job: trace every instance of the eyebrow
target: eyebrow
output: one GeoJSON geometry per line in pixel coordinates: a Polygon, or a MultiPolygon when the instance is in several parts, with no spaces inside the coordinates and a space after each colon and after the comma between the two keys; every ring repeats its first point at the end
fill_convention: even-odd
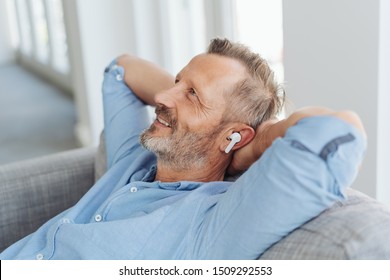
{"type": "Polygon", "coordinates": [[[179,79],[181,76],[182,71],[181,71],[177,73],[175,77],[175,79],[179,79]]]}

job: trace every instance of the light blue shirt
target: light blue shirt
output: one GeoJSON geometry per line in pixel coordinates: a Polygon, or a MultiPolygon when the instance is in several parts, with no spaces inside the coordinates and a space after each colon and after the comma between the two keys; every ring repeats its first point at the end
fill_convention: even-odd
{"type": "Polygon", "coordinates": [[[106,173],[76,205],[48,221],[40,229],[11,246],[0,255],[1,259],[256,259],[268,248],[293,230],[328,208],[336,201],[344,199],[343,190],[352,184],[366,149],[366,140],[355,128],[338,118],[326,116],[305,118],[287,130],[285,137],[276,139],[259,160],[234,182],[221,181],[204,183],[184,181],[169,183],[154,181],[156,170],[156,156],[139,145],[139,134],[150,125],[146,107],[123,82],[124,69],[113,62],[106,68],[103,86],[105,129],[108,169],[106,173]]]}

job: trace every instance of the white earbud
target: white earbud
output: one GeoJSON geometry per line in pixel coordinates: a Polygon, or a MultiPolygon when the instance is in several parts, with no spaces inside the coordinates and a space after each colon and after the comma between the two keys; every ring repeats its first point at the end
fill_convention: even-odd
{"type": "Polygon", "coordinates": [[[235,144],[241,141],[241,135],[239,133],[235,132],[233,134],[232,133],[228,139],[231,141],[225,150],[225,153],[229,153],[235,144]]]}

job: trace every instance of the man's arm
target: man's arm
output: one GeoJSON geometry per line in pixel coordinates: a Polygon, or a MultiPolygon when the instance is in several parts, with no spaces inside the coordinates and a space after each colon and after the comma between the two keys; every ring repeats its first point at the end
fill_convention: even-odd
{"type": "Polygon", "coordinates": [[[217,204],[209,210],[201,229],[202,237],[199,241],[199,247],[204,249],[200,258],[257,258],[264,250],[301,225],[316,216],[329,207],[335,202],[344,198],[344,190],[351,185],[356,177],[366,149],[366,138],[359,118],[354,113],[347,111],[335,112],[327,109],[317,108],[307,108],[295,113],[284,121],[269,124],[268,128],[263,127],[262,134],[261,148],[255,151],[262,156],[251,165],[245,173],[238,178],[221,197],[217,204]]]}
{"type": "Polygon", "coordinates": [[[279,121],[273,119],[265,122],[256,129],[256,136],[250,143],[239,150],[236,151],[228,170],[229,174],[234,175],[242,172],[246,170],[258,159],[259,159],[266,149],[270,147],[275,139],[279,137],[283,137],[288,129],[304,118],[315,116],[325,115],[334,116],[348,122],[356,128],[366,137],[366,133],[362,123],[358,115],[351,111],[335,111],[322,107],[305,107],[293,113],[286,119],[279,121]]]}
{"type": "Polygon", "coordinates": [[[160,91],[170,87],[174,82],[173,77],[165,71],[152,63],[130,55],[123,55],[113,60],[105,70],[103,85],[104,125],[108,165],[110,167],[119,160],[123,158],[126,154],[133,153],[139,145],[138,137],[140,133],[150,125],[149,115],[145,104],[154,105],[154,95],[160,91]]]}
{"type": "Polygon", "coordinates": [[[137,57],[126,54],[118,57],[118,65],[123,67],[125,74],[124,78],[125,82],[142,101],[150,105],[155,106],[154,98],[155,94],[161,91],[171,88],[174,84],[174,77],[166,71],[158,66],[150,62],[137,57]]]}

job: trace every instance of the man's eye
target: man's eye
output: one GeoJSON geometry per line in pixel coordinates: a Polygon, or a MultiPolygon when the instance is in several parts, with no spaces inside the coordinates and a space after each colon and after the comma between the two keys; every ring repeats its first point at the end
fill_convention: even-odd
{"type": "Polygon", "coordinates": [[[197,95],[194,89],[191,88],[189,91],[190,94],[194,96],[198,96],[197,95]]]}

